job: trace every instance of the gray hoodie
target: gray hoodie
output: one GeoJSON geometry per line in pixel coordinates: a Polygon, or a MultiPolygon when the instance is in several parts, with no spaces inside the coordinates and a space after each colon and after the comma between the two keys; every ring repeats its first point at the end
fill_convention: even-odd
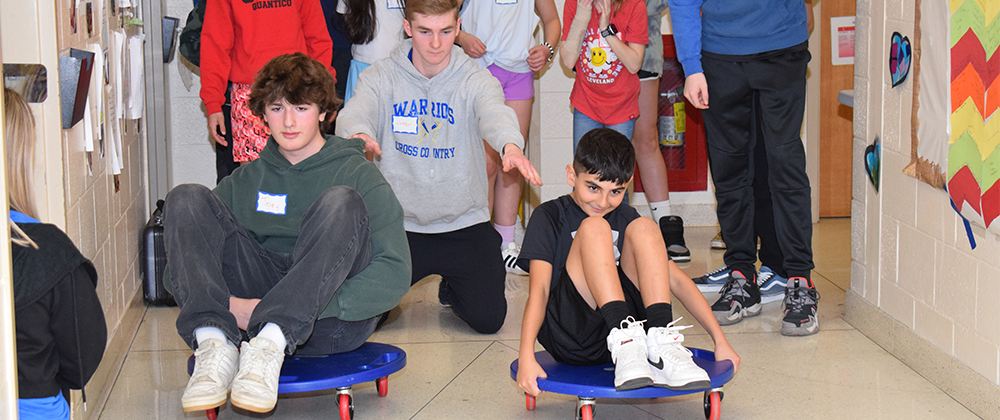
{"type": "Polygon", "coordinates": [[[482,69],[457,46],[452,47],[449,64],[436,76],[428,78],[419,73],[410,60],[412,42],[406,39],[396,47],[388,58],[376,62],[360,74],[353,96],[337,117],[337,135],[345,137],[360,133],[368,134],[379,143],[382,153],[375,162],[403,207],[405,230],[419,233],[440,233],[454,231],[490,220],[487,196],[488,189],[483,138],[498,152],[509,142],[523,149],[523,142],[515,112],[505,105],[501,86],[488,70],[482,69]]]}

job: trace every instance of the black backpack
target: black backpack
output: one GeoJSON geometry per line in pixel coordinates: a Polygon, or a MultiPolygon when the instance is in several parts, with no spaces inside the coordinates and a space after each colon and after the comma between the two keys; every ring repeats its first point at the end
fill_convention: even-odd
{"type": "Polygon", "coordinates": [[[179,45],[178,50],[183,57],[196,66],[200,66],[200,45],[201,31],[205,14],[206,4],[208,0],[199,0],[194,6],[193,10],[189,13],[184,27],[179,37],[179,45]]]}

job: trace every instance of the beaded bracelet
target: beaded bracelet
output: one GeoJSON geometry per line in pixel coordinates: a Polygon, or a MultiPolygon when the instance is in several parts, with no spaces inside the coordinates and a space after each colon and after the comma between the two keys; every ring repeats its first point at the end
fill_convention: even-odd
{"type": "Polygon", "coordinates": [[[539,45],[543,45],[547,47],[550,53],[550,57],[547,60],[547,62],[551,62],[553,60],[555,51],[554,52],[554,48],[547,42],[543,42],[539,45]]]}

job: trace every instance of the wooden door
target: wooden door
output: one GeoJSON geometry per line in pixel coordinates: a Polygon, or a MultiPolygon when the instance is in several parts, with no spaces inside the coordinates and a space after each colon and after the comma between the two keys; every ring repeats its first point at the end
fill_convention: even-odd
{"type": "Polygon", "coordinates": [[[831,17],[852,16],[856,15],[856,2],[852,0],[824,0],[820,3],[822,11],[819,28],[822,41],[820,91],[820,130],[819,207],[820,217],[849,217],[851,213],[852,187],[852,154],[853,132],[852,127],[853,109],[838,103],[838,95],[841,90],[853,89],[854,65],[833,65],[831,54],[831,17]]]}

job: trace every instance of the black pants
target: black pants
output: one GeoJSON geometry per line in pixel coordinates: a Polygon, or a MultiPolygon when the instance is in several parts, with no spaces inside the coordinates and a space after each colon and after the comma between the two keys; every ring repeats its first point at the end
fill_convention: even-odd
{"type": "Polygon", "coordinates": [[[364,201],[356,191],[347,187],[333,187],[322,193],[302,217],[301,229],[292,253],[286,254],[263,248],[248,229],[242,225],[230,208],[210,190],[198,184],[183,184],[173,189],[166,197],[164,211],[164,237],[175,295],[180,311],[176,323],[178,333],[192,348],[196,348],[194,330],[208,326],[220,328],[232,342],[239,343],[242,337],[235,318],[229,310],[229,296],[260,299],[249,320],[247,334],[254,337],[267,322],[280,325],[287,341],[286,354],[292,354],[299,345],[305,344],[310,354],[350,351],[362,344],[374,330],[376,318],[354,322],[337,320],[317,322],[317,318],[346,279],[365,269],[372,259],[368,214],[364,201]],[[314,332],[322,337],[312,337],[314,332]]]}
{"type": "Polygon", "coordinates": [[[446,297],[455,313],[479,333],[490,334],[497,332],[503,324],[508,309],[504,293],[506,272],[501,257],[501,237],[488,221],[455,231],[433,234],[407,232],[412,264],[412,285],[429,275],[439,274],[448,287],[446,297]]]}
{"type": "Polygon", "coordinates": [[[762,265],[767,266],[780,276],[787,278],[788,276],[783,266],[784,258],[780,243],[777,238],[775,230],[774,215],[770,189],[768,185],[768,171],[767,156],[760,125],[755,123],[757,138],[754,155],[754,175],[753,184],[755,213],[754,218],[754,227],[755,237],[760,240],[760,247],[757,254],[758,258],[762,265]]]}
{"type": "Polygon", "coordinates": [[[710,107],[704,114],[711,169],[716,190],[717,212],[721,230],[728,247],[724,257],[726,264],[734,269],[750,271],[756,260],[754,172],[755,154],[759,135],[764,148],[767,165],[767,184],[771,199],[775,237],[784,258],[779,269],[789,276],[809,277],[813,267],[811,245],[812,232],[810,186],[805,170],[805,153],[800,136],[805,100],[806,66],[810,58],[808,50],[802,49],[752,60],[740,61],[718,59],[706,54],[702,60],[709,91],[710,107]]]}

